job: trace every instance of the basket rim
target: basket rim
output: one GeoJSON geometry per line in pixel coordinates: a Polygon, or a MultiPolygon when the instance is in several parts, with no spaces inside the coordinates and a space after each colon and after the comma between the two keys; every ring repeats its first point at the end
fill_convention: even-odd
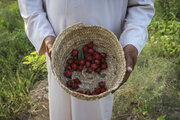
{"type": "Polygon", "coordinates": [[[97,25],[92,25],[84,26],[84,24],[83,23],[80,23],[73,25],[69,27],[68,27],[65,29],[57,36],[52,49],[52,56],[51,65],[52,71],[56,80],[61,87],[68,93],[73,96],[82,100],[96,100],[106,96],[112,92],[114,90],[118,88],[124,77],[126,69],[126,63],[123,49],[121,45],[120,44],[116,44],[118,45],[118,49],[119,49],[121,53],[120,55],[122,56],[120,56],[122,60],[121,63],[123,71],[121,71],[122,75],[121,74],[121,79],[119,78],[112,87],[105,92],[102,93],[97,95],[88,95],[79,93],[75,91],[73,91],[68,88],[63,84],[60,81],[54,69],[55,66],[54,61],[54,57],[53,57],[57,48],[53,47],[56,45],[54,44],[60,44],[61,40],[67,35],[71,32],[75,30],[82,29],[80,28],[85,28],[89,29],[94,28],[101,29],[103,31],[109,32],[114,38],[115,42],[119,42],[115,34],[107,29],[101,26],[97,25]]]}

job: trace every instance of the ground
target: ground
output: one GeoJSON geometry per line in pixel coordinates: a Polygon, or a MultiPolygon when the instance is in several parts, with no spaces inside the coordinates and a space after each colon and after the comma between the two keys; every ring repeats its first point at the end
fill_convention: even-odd
{"type": "MultiPolygon", "coordinates": [[[[32,104],[31,109],[29,109],[28,113],[29,113],[28,117],[26,116],[24,120],[49,120],[49,112],[48,95],[48,80],[47,79],[37,82],[33,89],[31,90],[30,95],[31,93],[32,104]]],[[[112,116],[112,120],[119,120],[120,117],[123,120],[138,120],[140,119],[136,117],[138,116],[134,116],[130,111],[124,111],[123,114],[121,110],[121,116],[119,113],[113,112],[112,116]]],[[[173,110],[173,114],[170,115],[176,116],[180,116],[180,112],[178,107],[177,110],[173,110]]],[[[114,107],[118,105],[116,102],[116,98],[118,98],[118,94],[115,94],[114,107]]],[[[179,117],[171,117],[170,120],[175,120],[179,119],[179,117]]],[[[174,109],[175,107],[171,108],[173,107],[169,106],[168,109],[174,109]]],[[[116,110],[115,108],[113,111],[116,110]]]]}
{"type": "Polygon", "coordinates": [[[33,90],[30,92],[33,103],[34,102],[30,110],[29,111],[30,114],[28,120],[49,120],[49,111],[48,96],[48,80],[46,79],[44,80],[43,80],[36,84],[33,90]]]}
{"type": "MultiPolygon", "coordinates": [[[[30,95],[31,93],[31,98],[33,102],[33,104],[30,110],[29,111],[28,120],[49,120],[49,111],[48,96],[48,80],[46,79],[44,80],[43,80],[37,83],[33,89],[31,90],[30,95]]],[[[131,116],[126,119],[128,120],[133,120],[133,119],[131,116]]]]}

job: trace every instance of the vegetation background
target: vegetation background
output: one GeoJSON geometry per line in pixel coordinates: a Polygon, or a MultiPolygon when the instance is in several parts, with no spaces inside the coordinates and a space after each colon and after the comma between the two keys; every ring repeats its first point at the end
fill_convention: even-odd
{"type": "MultiPolygon", "coordinates": [[[[115,94],[115,97],[112,120],[117,120],[132,119],[147,120],[180,120],[180,7],[180,0],[155,0],[156,15],[148,28],[149,32],[149,40],[138,59],[136,67],[127,83],[115,94]]],[[[26,36],[24,30],[24,24],[19,12],[17,0],[0,0],[0,72],[0,120],[20,120],[22,115],[28,114],[28,110],[31,106],[32,102],[30,99],[30,91],[36,82],[46,78],[47,74],[45,62],[45,56],[38,57],[33,47],[26,36]]]]}

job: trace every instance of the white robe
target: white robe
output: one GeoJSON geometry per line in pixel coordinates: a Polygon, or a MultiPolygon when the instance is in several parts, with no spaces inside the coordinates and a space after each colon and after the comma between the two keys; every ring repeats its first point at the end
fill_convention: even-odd
{"type": "MultiPolygon", "coordinates": [[[[24,20],[25,24],[25,30],[28,37],[40,55],[45,52],[43,41],[47,36],[56,36],[61,33],[63,29],[76,23],[82,22],[86,25],[99,25],[104,27],[112,31],[119,38],[120,44],[124,47],[129,44],[131,44],[137,48],[139,55],[146,42],[148,37],[147,28],[154,14],[154,0],[18,0],[21,14],[24,20]]],[[[85,101],[77,99],[71,96],[64,91],[58,84],[54,78],[51,70],[49,58],[47,55],[48,80],[49,82],[49,88],[50,118],[52,120],[110,120],[112,111],[113,99],[113,93],[99,100],[95,101],[85,101]]]]}

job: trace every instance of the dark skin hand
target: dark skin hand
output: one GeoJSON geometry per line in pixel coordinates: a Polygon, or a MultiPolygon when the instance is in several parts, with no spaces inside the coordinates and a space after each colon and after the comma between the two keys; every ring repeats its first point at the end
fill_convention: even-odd
{"type": "Polygon", "coordinates": [[[119,84],[118,88],[112,91],[113,94],[116,90],[118,90],[120,86],[124,84],[128,79],[130,75],[133,70],[137,60],[138,52],[137,48],[130,44],[128,45],[125,47],[124,46],[124,51],[126,62],[126,72],[122,83],[120,84],[119,84]]]}

